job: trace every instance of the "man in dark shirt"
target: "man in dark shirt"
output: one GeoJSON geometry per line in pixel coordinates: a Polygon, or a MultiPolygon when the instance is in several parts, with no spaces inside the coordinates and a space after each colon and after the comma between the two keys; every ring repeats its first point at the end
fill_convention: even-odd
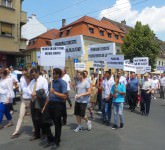
{"type": "MultiPolygon", "coordinates": [[[[44,147],[48,147],[53,145],[55,146],[59,146],[61,139],[61,135],[62,123],[61,121],[63,112],[65,111],[65,101],[67,97],[67,85],[65,81],[61,79],[62,73],[61,69],[57,68],[56,67],[53,71],[53,79],[52,84],[50,90],[49,100],[46,102],[48,103],[47,108],[48,113],[54,124],[55,128],[55,137],[53,137],[50,127],[47,132],[48,144],[44,147]]],[[[44,108],[43,111],[44,113],[44,108]]]]}
{"type": "Polygon", "coordinates": [[[130,80],[128,80],[128,85],[127,86],[129,101],[130,110],[133,112],[135,109],[137,101],[138,86],[138,80],[134,72],[133,73],[132,71],[130,80]]]}

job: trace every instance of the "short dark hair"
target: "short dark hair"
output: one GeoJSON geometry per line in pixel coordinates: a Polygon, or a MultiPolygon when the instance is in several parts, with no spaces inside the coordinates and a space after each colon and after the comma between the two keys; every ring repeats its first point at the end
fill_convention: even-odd
{"type": "Polygon", "coordinates": [[[110,76],[111,74],[111,70],[109,70],[105,72],[108,73],[110,76]]]}
{"type": "Polygon", "coordinates": [[[62,76],[62,72],[60,68],[54,68],[53,71],[53,75],[54,73],[59,75],[60,78],[62,76]]]}
{"type": "Polygon", "coordinates": [[[9,75],[8,74],[8,71],[6,70],[5,70],[1,73],[5,76],[9,75]]]}
{"type": "Polygon", "coordinates": [[[32,74],[34,72],[39,74],[40,73],[39,69],[35,68],[33,68],[30,70],[30,74],[32,74]]]}
{"type": "Polygon", "coordinates": [[[85,71],[78,71],[79,74],[83,76],[83,78],[87,77],[85,75],[85,71]]]}

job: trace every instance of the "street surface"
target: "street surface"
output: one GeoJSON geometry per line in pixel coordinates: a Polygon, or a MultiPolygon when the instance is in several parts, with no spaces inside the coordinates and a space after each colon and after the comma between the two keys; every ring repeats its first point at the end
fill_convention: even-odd
{"type": "MultiPolygon", "coordinates": [[[[75,118],[73,114],[73,110],[68,109],[68,121],[67,125],[63,127],[62,134],[62,139],[61,146],[57,149],[62,150],[111,150],[164,150],[165,148],[165,128],[164,130],[165,124],[165,100],[158,99],[156,100],[152,100],[151,107],[150,115],[148,117],[142,116],[139,112],[139,108],[136,108],[136,112],[132,113],[128,110],[128,106],[125,106],[124,115],[125,121],[125,125],[124,129],[112,130],[110,126],[106,126],[102,124],[101,120],[99,115],[95,114],[95,119],[93,122],[93,127],[92,131],[83,130],[85,131],[76,133],[72,130],[76,127],[75,118]]],[[[16,139],[10,139],[10,136],[14,130],[15,126],[8,128],[0,130],[0,150],[39,150],[46,149],[40,146],[40,140],[31,142],[29,140],[32,134],[32,127],[31,118],[28,116],[26,116],[22,128],[22,133],[20,137],[16,139]]],[[[15,112],[14,117],[14,124],[16,124],[18,116],[19,108],[19,103],[18,101],[15,107],[18,112],[15,112]]],[[[83,126],[86,128],[86,124],[84,122],[83,126]]],[[[112,118],[112,124],[113,122],[113,116],[112,118]]]]}

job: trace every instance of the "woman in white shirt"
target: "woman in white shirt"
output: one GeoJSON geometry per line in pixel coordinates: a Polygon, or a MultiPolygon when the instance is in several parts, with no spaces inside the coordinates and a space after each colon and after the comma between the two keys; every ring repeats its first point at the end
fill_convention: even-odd
{"type": "Polygon", "coordinates": [[[23,78],[22,76],[21,85],[22,95],[22,99],[20,107],[20,112],[18,120],[15,131],[13,132],[15,133],[13,133],[11,138],[15,138],[19,136],[20,135],[20,131],[19,133],[21,126],[22,122],[27,110],[28,107],[29,109],[31,98],[32,100],[31,94],[33,90],[34,86],[34,80],[31,80],[31,78],[30,74],[26,73],[28,74],[24,74],[23,78]]]}
{"type": "Polygon", "coordinates": [[[10,83],[11,83],[10,80],[7,75],[8,75],[7,70],[4,70],[2,73],[2,77],[0,81],[0,128],[2,129],[4,127],[8,127],[13,125],[12,121],[12,117],[10,113],[9,107],[10,99],[14,97],[11,96],[13,95],[13,91],[12,88],[13,88],[10,83]],[[2,123],[1,125],[3,118],[4,114],[5,115],[8,121],[8,124],[4,126],[2,126],[2,123]]]}

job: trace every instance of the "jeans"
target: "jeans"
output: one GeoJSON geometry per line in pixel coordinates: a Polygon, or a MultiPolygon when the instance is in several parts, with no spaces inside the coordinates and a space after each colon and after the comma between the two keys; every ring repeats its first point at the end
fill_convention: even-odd
{"type": "Polygon", "coordinates": [[[160,86],[160,98],[163,98],[164,100],[165,96],[165,86],[160,86]]]}
{"type": "Polygon", "coordinates": [[[124,123],[123,110],[123,103],[113,103],[114,109],[114,124],[117,125],[118,123],[118,114],[120,118],[120,125],[122,123],[123,124],[124,123]]]}
{"type": "Polygon", "coordinates": [[[111,117],[112,105],[112,99],[108,100],[110,101],[105,101],[105,99],[103,99],[103,104],[102,102],[103,107],[102,112],[103,121],[107,121],[110,122],[111,121],[111,117]]]}
{"type": "Polygon", "coordinates": [[[6,104],[0,103],[0,123],[2,123],[3,116],[5,115],[8,121],[12,120],[12,115],[11,117],[10,111],[8,105],[9,104],[6,104]]]}

